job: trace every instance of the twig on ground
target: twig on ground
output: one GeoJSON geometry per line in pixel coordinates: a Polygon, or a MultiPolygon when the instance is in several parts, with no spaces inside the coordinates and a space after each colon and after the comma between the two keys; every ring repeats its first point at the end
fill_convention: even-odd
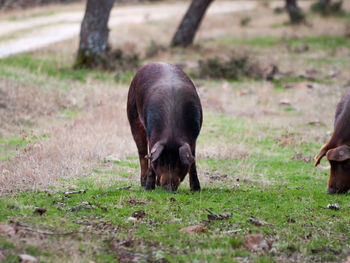
{"type": "Polygon", "coordinates": [[[86,193],[86,190],[84,189],[81,190],[69,192],[64,192],[64,195],[78,194],[82,193],[86,193]]]}
{"type": "Polygon", "coordinates": [[[122,187],[115,189],[118,190],[127,190],[131,189],[132,186],[124,186],[126,187],[122,187]]]}
{"type": "Polygon", "coordinates": [[[78,231],[62,232],[61,233],[55,232],[44,231],[37,229],[36,229],[26,224],[19,222],[15,221],[9,222],[16,225],[14,226],[26,231],[35,232],[39,234],[45,235],[56,236],[64,236],[76,234],[89,234],[104,235],[104,233],[98,233],[86,231],[82,231],[76,230],[78,231]]]}

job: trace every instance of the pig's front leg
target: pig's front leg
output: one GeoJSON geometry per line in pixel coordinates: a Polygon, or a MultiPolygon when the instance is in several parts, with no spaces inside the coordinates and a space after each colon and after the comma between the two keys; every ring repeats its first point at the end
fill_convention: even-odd
{"type": "Polygon", "coordinates": [[[190,189],[193,191],[199,191],[201,190],[200,183],[198,179],[196,167],[196,163],[194,162],[191,166],[189,174],[190,189]]]}
{"type": "Polygon", "coordinates": [[[149,168],[148,176],[147,176],[145,189],[147,190],[151,190],[155,189],[156,177],[155,173],[152,167],[149,168]]]}

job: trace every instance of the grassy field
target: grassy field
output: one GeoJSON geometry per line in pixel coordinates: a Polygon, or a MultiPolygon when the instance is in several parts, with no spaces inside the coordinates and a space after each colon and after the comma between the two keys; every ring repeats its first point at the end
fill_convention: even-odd
{"type": "Polygon", "coordinates": [[[204,22],[194,47],[186,50],[163,48],[172,34],[167,28],[176,26],[177,21],[156,22],[111,29],[111,39],[123,33],[118,46],[125,52],[140,52],[140,64],[161,60],[182,65],[195,82],[204,110],[204,121],[197,148],[198,171],[202,189],[201,193],[191,193],[187,179],[175,194],[158,189],[147,192],[140,187],[138,159],[127,121],[125,109],[127,89],[134,72],[110,72],[94,70],[72,70],[74,54],[73,46],[77,46],[77,38],[39,51],[18,55],[0,60],[0,262],[21,262],[19,254],[30,254],[42,262],[326,262],[340,262],[350,254],[350,194],[326,195],[326,189],[329,172],[328,162],[323,161],[317,169],[313,168],[313,157],[330,136],[336,104],[349,87],[350,39],[344,36],[349,17],[327,18],[309,15],[313,28],[306,26],[292,27],[285,23],[287,14],[274,15],[272,9],[265,6],[255,12],[208,16],[204,22]],[[237,54],[244,57],[256,68],[261,69],[261,76],[256,78],[243,75],[236,79],[208,78],[201,76],[198,60],[236,58],[237,54]],[[281,73],[268,82],[265,77],[275,64],[281,73]],[[185,233],[180,229],[196,225],[201,227],[199,233],[185,233]],[[247,27],[241,27],[239,20],[249,15],[253,19],[247,27]],[[339,210],[326,208],[330,204],[339,204],[339,210]],[[150,39],[157,39],[156,45],[149,46],[150,39]],[[136,32],[150,32],[147,37],[136,32]],[[64,193],[85,190],[75,194],[64,193]]]}

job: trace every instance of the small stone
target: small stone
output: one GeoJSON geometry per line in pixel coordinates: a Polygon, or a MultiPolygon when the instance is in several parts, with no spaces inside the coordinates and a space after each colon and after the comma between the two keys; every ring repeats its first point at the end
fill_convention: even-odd
{"type": "Polygon", "coordinates": [[[254,252],[256,252],[269,249],[268,248],[268,245],[266,241],[264,240],[263,235],[259,234],[252,234],[245,237],[245,246],[250,250],[254,252]]]}
{"type": "Polygon", "coordinates": [[[336,203],[332,204],[328,204],[327,206],[327,209],[335,210],[339,210],[340,208],[338,204],[336,203]]]}
{"type": "Polygon", "coordinates": [[[137,218],[130,216],[132,217],[130,217],[125,221],[130,222],[136,222],[137,220],[137,218]]]}
{"type": "Polygon", "coordinates": [[[291,104],[289,100],[287,99],[282,99],[279,101],[279,105],[286,106],[290,106],[291,104]]]}
{"type": "Polygon", "coordinates": [[[39,261],[34,257],[30,255],[26,254],[23,254],[19,256],[21,259],[21,263],[35,263],[39,261]]]}
{"type": "Polygon", "coordinates": [[[139,219],[146,217],[146,215],[145,211],[141,210],[137,211],[135,211],[132,213],[132,217],[139,219]]]}

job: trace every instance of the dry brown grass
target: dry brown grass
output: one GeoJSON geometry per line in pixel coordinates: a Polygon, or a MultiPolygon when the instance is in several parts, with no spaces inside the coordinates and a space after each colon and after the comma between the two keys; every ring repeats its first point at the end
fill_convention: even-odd
{"type": "MultiPolygon", "coordinates": [[[[122,159],[127,154],[134,152],[135,148],[130,134],[125,112],[126,88],[107,89],[97,85],[95,91],[85,98],[84,112],[73,121],[65,120],[50,123],[43,129],[38,129],[50,135],[49,138],[40,142],[26,146],[24,149],[19,150],[15,156],[9,161],[1,164],[0,169],[1,174],[0,179],[0,194],[8,193],[19,190],[44,188],[57,182],[60,178],[73,177],[87,173],[108,155],[113,155],[122,159]]],[[[39,106],[39,103],[32,106],[39,106]]]]}

